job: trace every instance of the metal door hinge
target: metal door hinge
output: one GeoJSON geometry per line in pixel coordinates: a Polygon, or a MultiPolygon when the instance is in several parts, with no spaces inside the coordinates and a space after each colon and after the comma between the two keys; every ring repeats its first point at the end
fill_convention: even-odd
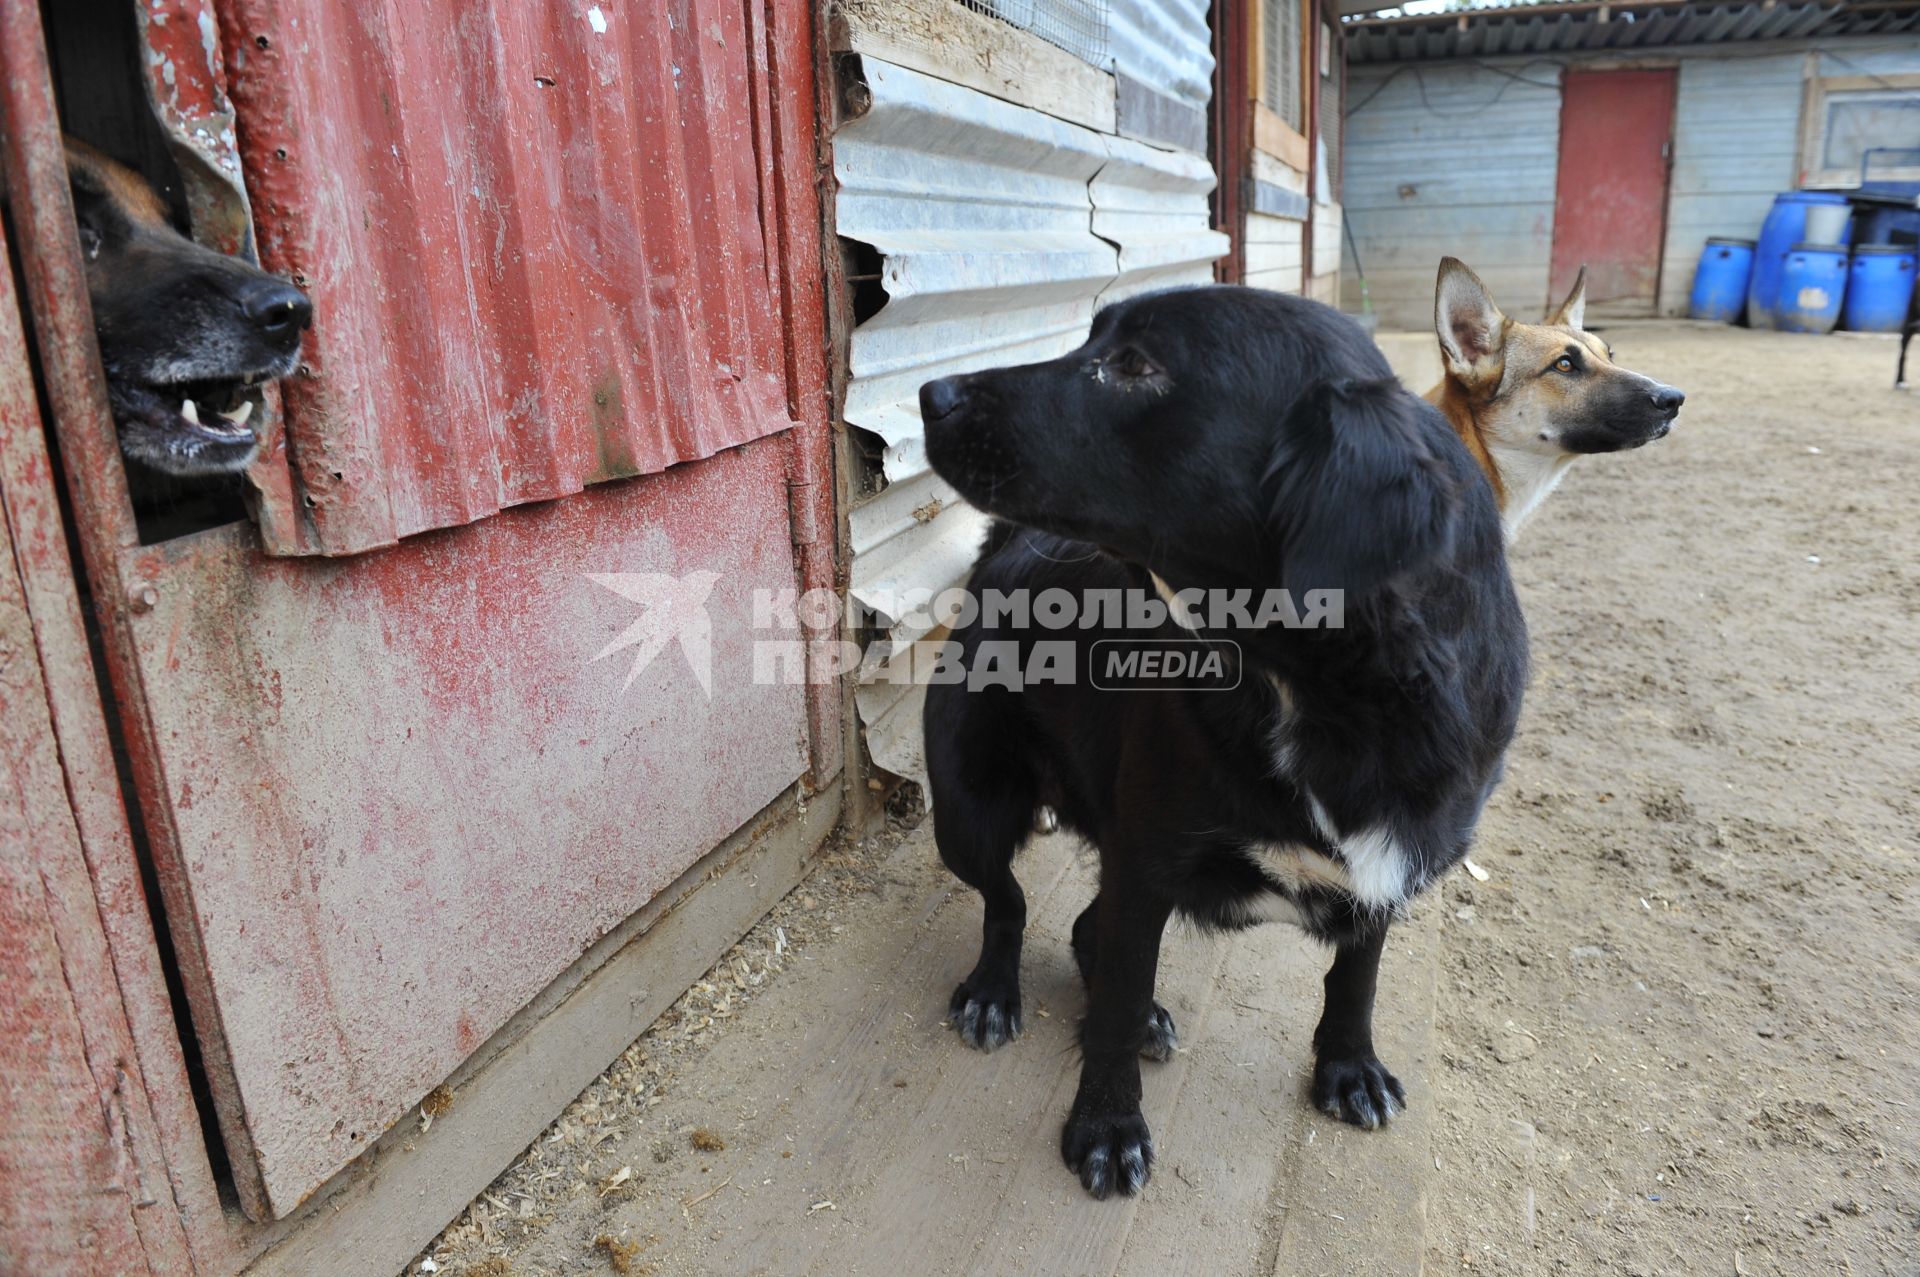
{"type": "Polygon", "coordinates": [[[794,545],[811,545],[818,540],[814,527],[813,513],[811,507],[813,488],[817,486],[814,482],[788,481],[789,521],[794,545]]]}

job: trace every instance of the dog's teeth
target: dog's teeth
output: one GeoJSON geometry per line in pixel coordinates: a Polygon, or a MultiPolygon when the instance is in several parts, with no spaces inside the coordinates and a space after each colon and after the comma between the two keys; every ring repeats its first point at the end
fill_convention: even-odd
{"type": "Polygon", "coordinates": [[[190,399],[184,399],[179,413],[183,418],[196,425],[201,424],[195,402],[190,399]]]}
{"type": "Polygon", "coordinates": [[[250,418],[254,405],[252,400],[246,400],[238,408],[219,414],[227,421],[236,427],[244,425],[250,418]]]}

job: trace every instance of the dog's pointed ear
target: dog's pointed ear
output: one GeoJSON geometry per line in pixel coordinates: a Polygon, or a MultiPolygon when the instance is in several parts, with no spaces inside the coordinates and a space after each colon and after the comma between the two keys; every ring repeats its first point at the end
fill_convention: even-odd
{"type": "Polygon", "coordinates": [[[1457,528],[1463,498],[1458,476],[1441,449],[1457,445],[1444,421],[1431,407],[1391,379],[1371,382],[1317,382],[1290,410],[1270,460],[1267,480],[1280,583],[1300,606],[1308,590],[1343,590],[1349,607],[1405,572],[1445,554],[1457,528]]]}
{"type": "Polygon", "coordinates": [[[1455,257],[1442,258],[1435,293],[1435,326],[1444,360],[1451,375],[1470,385],[1497,383],[1502,371],[1505,334],[1509,321],[1494,303],[1485,285],[1472,270],[1455,257]]]}
{"type": "Polygon", "coordinates": [[[1570,292],[1562,303],[1547,319],[1547,325],[1568,327],[1578,331],[1583,331],[1584,312],[1586,303],[1586,268],[1584,264],[1580,268],[1570,292]]]}

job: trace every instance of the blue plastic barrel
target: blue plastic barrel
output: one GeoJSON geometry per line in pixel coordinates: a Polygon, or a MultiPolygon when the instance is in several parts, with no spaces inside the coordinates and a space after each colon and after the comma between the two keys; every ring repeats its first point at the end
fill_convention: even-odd
{"type": "Polygon", "coordinates": [[[1854,248],[1842,316],[1842,326],[1848,330],[1870,332],[1896,332],[1902,328],[1915,287],[1916,249],[1906,245],[1868,244],[1854,248]]]}
{"type": "Polygon", "coordinates": [[[1846,288],[1849,255],[1846,249],[1835,245],[1798,243],[1789,251],[1782,266],[1775,309],[1775,327],[1782,331],[1823,334],[1831,332],[1838,321],[1846,288]]]}
{"type": "Polygon", "coordinates": [[[1696,268],[1690,299],[1691,318],[1724,323],[1736,323],[1746,304],[1755,247],[1754,240],[1715,237],[1707,239],[1696,268]]]}
{"type": "Polygon", "coordinates": [[[1805,241],[1806,210],[1811,205],[1848,203],[1845,195],[1833,192],[1794,191],[1778,194],[1760,232],[1749,286],[1747,315],[1749,326],[1756,328],[1778,328],[1777,321],[1781,274],[1788,255],[1795,245],[1805,241]]]}

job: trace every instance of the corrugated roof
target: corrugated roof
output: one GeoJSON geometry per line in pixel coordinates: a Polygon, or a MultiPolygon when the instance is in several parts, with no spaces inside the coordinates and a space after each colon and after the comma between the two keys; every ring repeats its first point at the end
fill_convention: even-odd
{"type": "Polygon", "coordinates": [[[1626,3],[1583,2],[1478,8],[1428,15],[1349,18],[1343,22],[1348,60],[1351,64],[1614,50],[1814,37],[1889,35],[1920,31],[1920,0],[1844,0],[1840,3],[1773,3],[1707,4],[1673,0],[1630,0],[1626,3]]]}

